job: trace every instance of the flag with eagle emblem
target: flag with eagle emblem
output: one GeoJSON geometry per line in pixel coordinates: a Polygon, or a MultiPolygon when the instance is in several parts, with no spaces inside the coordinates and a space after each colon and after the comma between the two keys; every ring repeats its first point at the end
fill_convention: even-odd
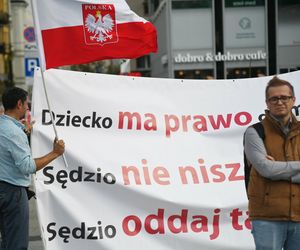
{"type": "Polygon", "coordinates": [[[157,51],[157,37],[155,27],[149,22],[135,14],[129,7],[125,0],[32,0],[34,13],[37,39],[40,53],[41,65],[43,69],[53,68],[66,65],[78,64],[107,59],[113,59],[122,58],[127,59],[136,58],[157,51]]]}

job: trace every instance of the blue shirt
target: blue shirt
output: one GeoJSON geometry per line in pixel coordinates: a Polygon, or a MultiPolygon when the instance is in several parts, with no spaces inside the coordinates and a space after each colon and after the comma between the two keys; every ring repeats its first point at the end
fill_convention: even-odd
{"type": "Polygon", "coordinates": [[[31,174],[36,172],[36,165],[34,160],[32,157],[27,135],[23,132],[24,126],[22,123],[11,117],[6,115],[0,115],[0,180],[19,186],[29,186],[31,181],[31,174]]]}

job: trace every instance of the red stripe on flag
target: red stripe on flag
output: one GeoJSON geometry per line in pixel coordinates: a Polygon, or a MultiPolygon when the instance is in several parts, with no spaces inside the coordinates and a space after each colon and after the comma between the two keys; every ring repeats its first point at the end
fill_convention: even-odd
{"type": "Polygon", "coordinates": [[[89,45],[85,42],[83,26],[79,26],[67,27],[45,30],[42,31],[43,44],[47,69],[57,67],[64,65],[81,64],[101,60],[119,58],[128,58],[126,59],[134,58],[157,51],[157,44],[156,31],[152,23],[132,22],[131,23],[117,24],[118,39],[117,43],[89,45]]]}

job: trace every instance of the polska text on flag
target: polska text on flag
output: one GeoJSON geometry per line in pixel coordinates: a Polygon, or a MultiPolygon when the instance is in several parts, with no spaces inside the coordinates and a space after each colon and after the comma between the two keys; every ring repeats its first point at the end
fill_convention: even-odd
{"type": "Polygon", "coordinates": [[[42,67],[46,69],[66,65],[78,64],[107,59],[126,58],[135,58],[153,52],[157,52],[157,44],[156,29],[151,23],[140,17],[132,11],[124,0],[32,0],[35,19],[35,23],[41,59],[42,63],[42,67]]]}

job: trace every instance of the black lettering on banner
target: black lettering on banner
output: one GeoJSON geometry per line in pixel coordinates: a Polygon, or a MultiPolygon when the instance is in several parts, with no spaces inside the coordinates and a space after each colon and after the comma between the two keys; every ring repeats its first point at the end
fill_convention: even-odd
{"type": "Polygon", "coordinates": [[[86,234],[85,233],[85,229],[84,231],[85,225],[86,224],[82,222],[81,225],[81,227],[76,227],[72,230],[72,234],[75,239],[84,239],[86,234]]]}
{"type": "Polygon", "coordinates": [[[72,126],[76,127],[80,127],[81,121],[81,117],[77,115],[75,115],[72,119],[72,126]]]}
{"type": "Polygon", "coordinates": [[[56,182],[60,184],[62,189],[66,189],[68,184],[71,183],[83,183],[85,182],[102,183],[102,182],[106,184],[112,185],[116,183],[116,177],[111,173],[106,173],[102,176],[101,168],[97,168],[97,172],[85,171],[83,171],[83,167],[81,166],[80,166],[76,169],[70,171],[66,170],[59,170],[55,175],[54,171],[55,171],[53,166],[48,166],[44,168],[43,169],[43,173],[46,178],[43,184],[50,185],[56,182]]]}
{"type": "Polygon", "coordinates": [[[102,122],[102,126],[107,129],[111,127],[112,125],[112,119],[108,117],[105,117],[102,122]]]}
{"type": "Polygon", "coordinates": [[[87,120],[90,120],[92,118],[89,116],[87,116],[83,118],[82,122],[84,127],[90,128],[90,126],[87,122],[87,120]]]}
{"type": "Polygon", "coordinates": [[[49,171],[54,169],[54,167],[52,166],[48,166],[43,169],[43,174],[51,180],[47,181],[44,181],[44,184],[51,184],[53,183],[55,179],[53,175],[49,173],[48,174],[48,169],[49,171]]]}
{"type": "Polygon", "coordinates": [[[63,237],[63,242],[67,243],[70,241],[68,240],[70,237],[70,232],[71,232],[70,228],[69,228],[65,226],[63,226],[63,228],[62,226],[58,232],[58,234],[62,239],[63,237]]]}
{"type": "Polygon", "coordinates": [[[98,128],[101,128],[100,121],[102,117],[98,117],[96,116],[96,112],[93,112],[92,121],[92,127],[94,128],[96,124],[98,128]]]}
{"type": "Polygon", "coordinates": [[[87,172],[86,174],[86,178],[85,176],[84,181],[89,182],[95,182],[95,180],[93,178],[95,174],[96,173],[87,172]]]}
{"type": "Polygon", "coordinates": [[[49,223],[47,227],[47,231],[50,235],[51,234],[53,235],[47,239],[49,239],[49,241],[51,241],[55,238],[57,234],[56,231],[51,228],[51,227],[56,225],[56,223],[54,222],[50,223],[49,223]]]}
{"type": "MultiPolygon", "coordinates": [[[[64,114],[57,114],[53,112],[52,111],[52,116],[55,124],[56,126],[75,127],[96,128],[101,128],[108,129],[112,127],[113,123],[113,122],[112,118],[108,117],[106,117],[98,116],[97,112],[93,111],[91,115],[86,116],[82,116],[77,114],[73,115],[71,111],[69,110],[64,114]]],[[[50,112],[49,110],[42,110],[42,125],[51,125],[52,123],[50,112]]]]}
{"type": "Polygon", "coordinates": [[[56,124],[56,126],[65,126],[65,124],[63,122],[65,116],[63,115],[59,115],[59,113],[56,117],[58,118],[56,124]]]}
{"type": "Polygon", "coordinates": [[[90,232],[87,237],[87,239],[93,240],[97,240],[98,239],[96,235],[95,237],[95,233],[97,228],[95,227],[89,227],[88,226],[87,231],[91,231],[90,232]]]}
{"type": "Polygon", "coordinates": [[[80,226],[72,228],[68,226],[64,225],[60,227],[56,227],[57,223],[55,222],[50,222],[47,226],[47,231],[49,235],[48,240],[51,241],[55,240],[58,236],[62,239],[64,243],[69,243],[70,238],[76,239],[97,240],[101,240],[107,238],[107,239],[111,239],[115,237],[117,233],[116,227],[113,225],[109,225],[103,226],[101,225],[102,221],[98,221],[96,226],[89,226],[87,227],[85,222],[80,222],[80,226]]]}

